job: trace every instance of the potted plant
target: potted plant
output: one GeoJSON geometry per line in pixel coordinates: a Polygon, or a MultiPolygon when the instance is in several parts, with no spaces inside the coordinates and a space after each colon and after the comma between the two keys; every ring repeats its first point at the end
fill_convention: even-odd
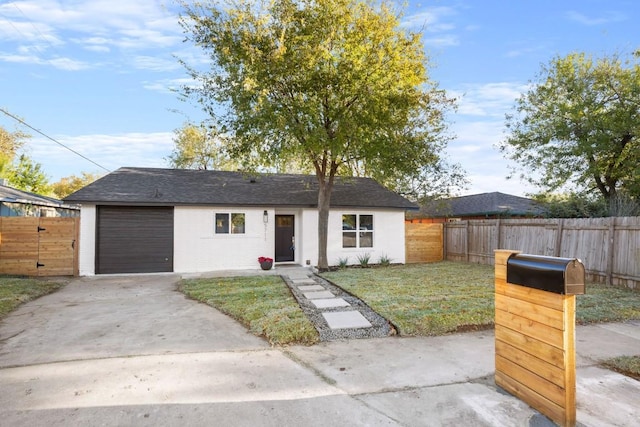
{"type": "Polygon", "coordinates": [[[268,257],[259,257],[258,260],[262,269],[265,270],[269,270],[272,268],[273,264],[273,259],[268,257]]]}

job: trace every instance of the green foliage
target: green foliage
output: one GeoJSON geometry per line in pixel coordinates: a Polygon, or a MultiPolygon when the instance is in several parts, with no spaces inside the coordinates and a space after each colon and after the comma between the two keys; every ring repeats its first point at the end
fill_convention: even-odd
{"type": "Polygon", "coordinates": [[[603,217],[608,216],[607,205],[603,198],[574,193],[564,194],[543,194],[534,195],[534,199],[544,205],[546,212],[546,216],[550,218],[582,218],[603,217]]]}
{"type": "Polygon", "coordinates": [[[501,149],[507,157],[519,163],[526,172],[521,176],[528,181],[550,191],[573,185],[579,191],[598,191],[607,202],[621,190],[634,199],[640,198],[640,104],[640,58],[631,56],[626,60],[617,55],[595,59],[583,53],[573,53],[563,57],[556,57],[543,67],[531,89],[518,100],[513,114],[507,116],[506,124],[510,135],[501,144],[501,149]]]}
{"type": "Polygon", "coordinates": [[[359,254],[357,257],[358,262],[361,267],[369,267],[369,263],[371,259],[371,255],[370,253],[367,253],[363,254],[359,254]]]}
{"type": "Polygon", "coordinates": [[[211,170],[236,170],[240,167],[240,163],[232,160],[226,150],[228,143],[228,138],[214,124],[202,124],[198,125],[190,124],[186,124],[180,129],[175,130],[174,142],[175,146],[173,151],[167,159],[172,167],[177,168],[211,170]]]}
{"type": "Polygon", "coordinates": [[[339,268],[343,269],[347,267],[349,262],[349,258],[347,257],[343,257],[345,258],[339,258],[338,260],[338,264],[339,268]]]}
{"type": "Polygon", "coordinates": [[[52,190],[55,196],[59,199],[63,199],[74,192],[95,181],[100,178],[100,174],[94,174],[87,172],[83,172],[80,177],[73,175],[68,177],[64,177],[51,185],[52,190]]]}
{"type": "Polygon", "coordinates": [[[45,174],[40,163],[35,162],[30,158],[24,154],[19,157],[18,162],[13,164],[9,169],[8,178],[10,185],[18,189],[42,195],[49,195],[51,192],[51,187],[49,183],[48,178],[45,174]]]}
{"type": "Polygon", "coordinates": [[[23,147],[30,135],[22,131],[18,130],[11,132],[4,128],[5,127],[0,126],[0,152],[3,156],[7,157],[10,162],[14,157],[18,150],[23,147]]]}
{"type": "Polygon", "coordinates": [[[230,1],[225,4],[190,5],[183,1],[184,11],[181,20],[187,39],[203,49],[210,59],[211,70],[199,70],[183,62],[190,74],[199,84],[183,87],[183,96],[197,100],[212,117],[219,116],[224,130],[234,136],[229,145],[230,155],[269,166],[297,161],[315,172],[319,183],[319,269],[327,269],[326,240],[330,199],[335,176],[360,171],[386,181],[437,163],[447,141],[443,111],[453,103],[429,78],[427,72],[428,65],[420,35],[403,30],[390,3],[355,0],[278,0],[256,4],[249,0],[230,1]]]}
{"type": "Polygon", "coordinates": [[[379,259],[379,264],[382,266],[389,266],[391,263],[392,259],[386,255],[381,255],[379,259]]]}
{"type": "Polygon", "coordinates": [[[563,194],[548,194],[542,193],[534,196],[534,199],[544,205],[546,210],[546,216],[550,218],[586,218],[616,216],[640,216],[640,202],[619,191],[618,193],[607,202],[603,197],[590,194],[579,194],[575,193],[563,194]]]}
{"type": "Polygon", "coordinates": [[[262,276],[185,280],[180,285],[179,290],[191,298],[212,306],[231,316],[246,326],[255,335],[266,337],[270,343],[276,345],[299,344],[310,345],[315,343],[320,339],[317,331],[304,314],[285,283],[277,276],[262,276]]]}

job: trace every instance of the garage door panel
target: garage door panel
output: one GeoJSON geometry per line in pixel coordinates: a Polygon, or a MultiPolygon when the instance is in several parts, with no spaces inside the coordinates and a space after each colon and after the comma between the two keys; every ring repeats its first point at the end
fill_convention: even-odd
{"type": "Polygon", "coordinates": [[[100,274],[122,273],[173,272],[173,207],[134,207],[100,206],[98,210],[98,228],[96,258],[96,272],[100,274]]]}

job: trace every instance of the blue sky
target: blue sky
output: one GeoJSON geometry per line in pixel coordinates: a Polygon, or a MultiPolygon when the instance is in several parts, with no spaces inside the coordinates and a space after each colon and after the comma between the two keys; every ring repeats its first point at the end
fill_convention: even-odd
{"type": "MultiPolygon", "coordinates": [[[[204,118],[195,106],[179,101],[172,89],[187,81],[185,73],[175,56],[197,64],[204,60],[200,51],[185,43],[177,19],[178,8],[169,0],[0,0],[0,106],[50,136],[109,170],[124,166],[167,167],[166,157],[171,153],[173,132],[188,120],[196,122],[204,118]]],[[[450,160],[462,164],[471,182],[462,195],[497,191],[523,196],[536,190],[515,179],[507,180],[509,164],[494,146],[504,137],[504,116],[543,65],[555,56],[579,50],[599,56],[617,51],[627,53],[640,48],[640,3],[636,0],[541,0],[519,1],[435,0],[420,2],[409,1],[402,24],[413,29],[424,28],[424,44],[433,65],[430,74],[450,95],[458,98],[458,111],[448,116],[454,138],[446,152],[450,160]]],[[[105,171],[32,131],[32,137],[27,147],[27,154],[40,163],[52,182],[75,173],[105,171]]],[[[0,125],[12,130],[17,128],[14,120],[0,113],[0,125]]]]}

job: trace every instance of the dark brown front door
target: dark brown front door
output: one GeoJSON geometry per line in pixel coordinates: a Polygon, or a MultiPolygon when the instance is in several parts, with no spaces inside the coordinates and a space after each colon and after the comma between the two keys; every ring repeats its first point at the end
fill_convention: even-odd
{"type": "Polygon", "coordinates": [[[275,240],[275,261],[280,262],[295,261],[294,234],[294,215],[276,215],[275,218],[276,223],[275,240]]]}

